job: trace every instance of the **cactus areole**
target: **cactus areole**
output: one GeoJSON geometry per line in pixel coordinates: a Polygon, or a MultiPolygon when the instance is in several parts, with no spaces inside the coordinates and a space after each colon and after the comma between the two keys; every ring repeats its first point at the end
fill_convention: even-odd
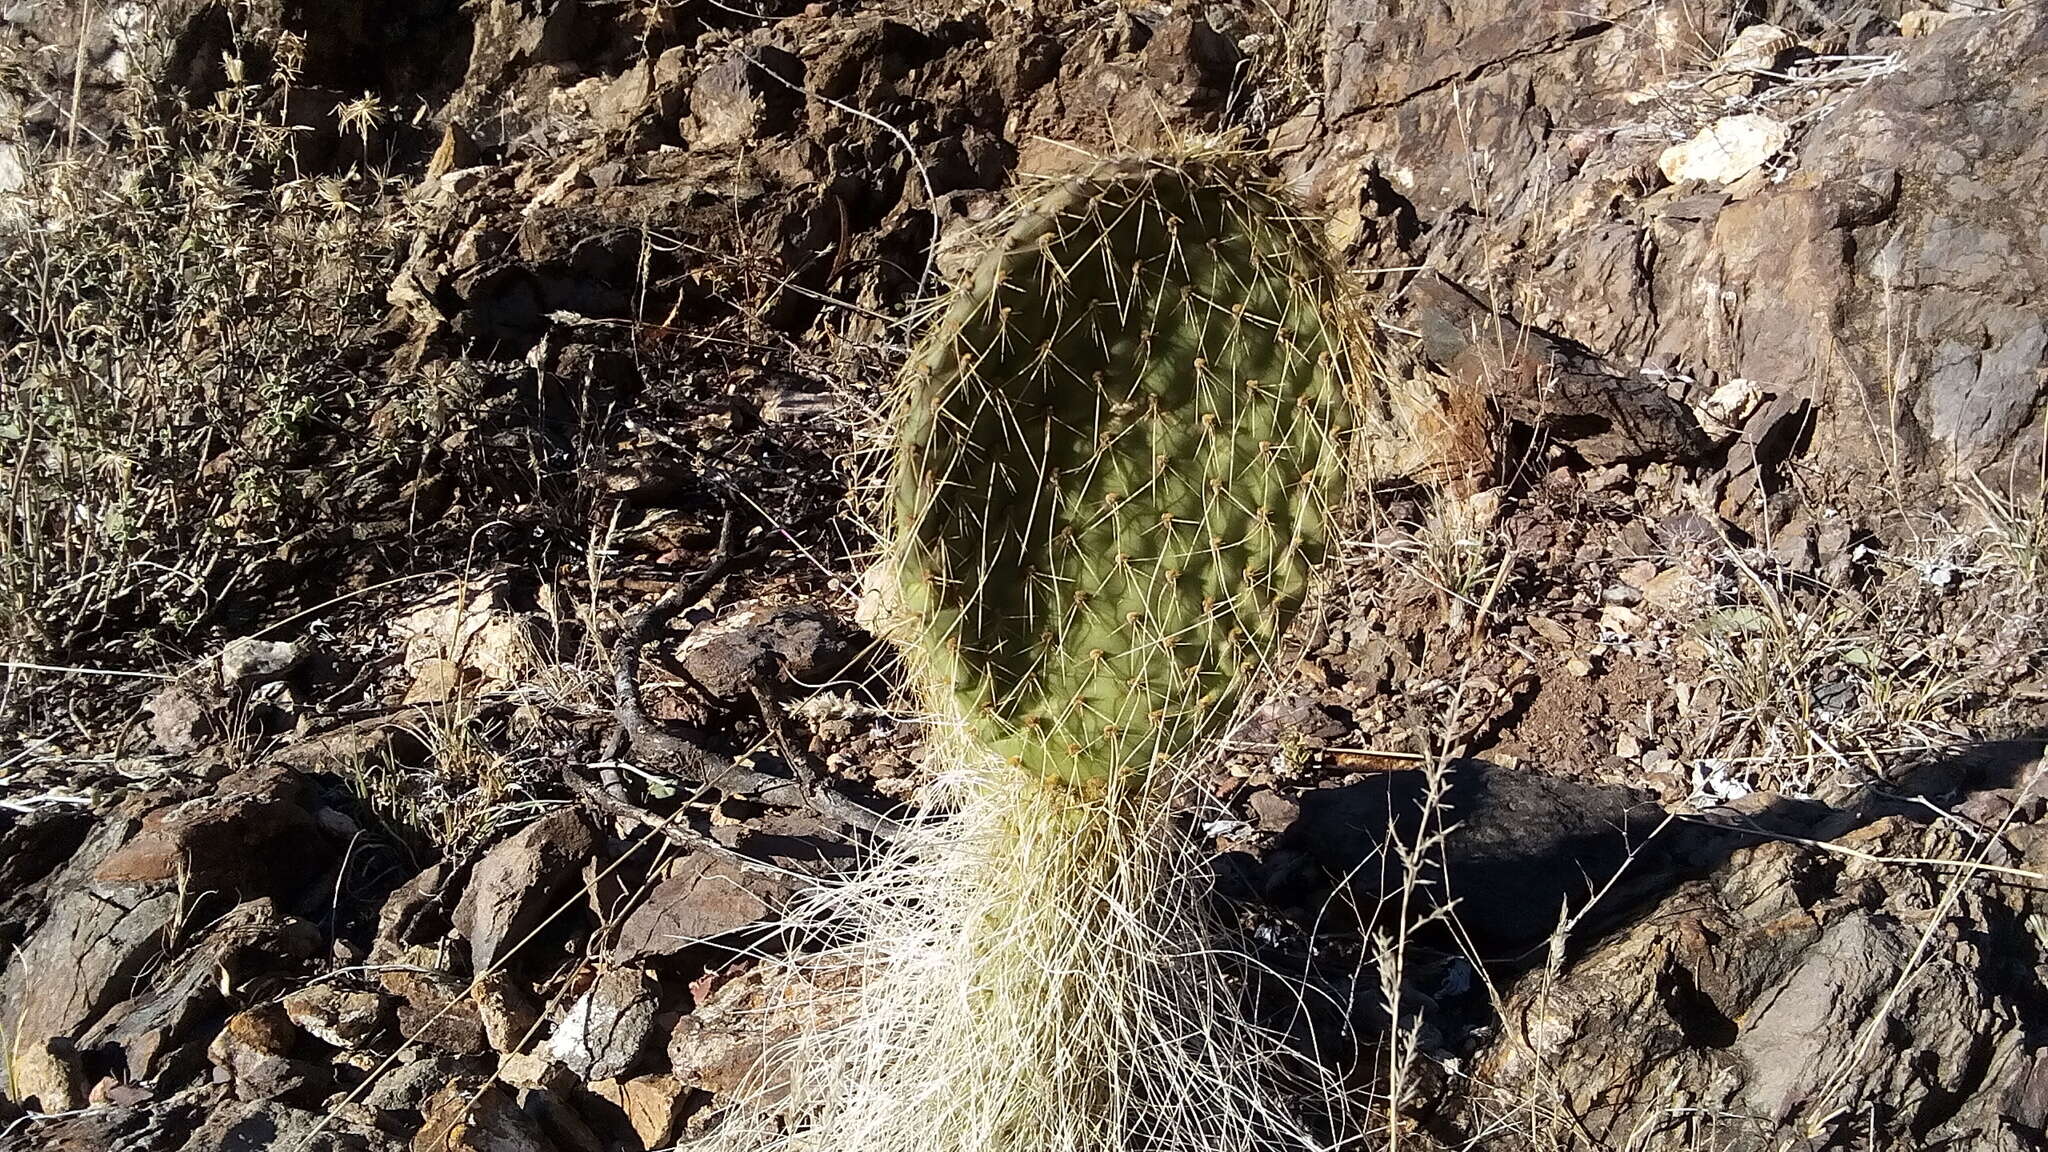
{"type": "Polygon", "coordinates": [[[1037,200],[954,292],[908,367],[889,484],[886,534],[895,595],[907,617],[905,649],[931,708],[960,722],[973,743],[1028,772],[1093,793],[1185,755],[1227,721],[1236,696],[1300,606],[1347,497],[1347,447],[1353,427],[1353,326],[1312,229],[1236,160],[1121,165],[1063,181],[1037,200]]]}

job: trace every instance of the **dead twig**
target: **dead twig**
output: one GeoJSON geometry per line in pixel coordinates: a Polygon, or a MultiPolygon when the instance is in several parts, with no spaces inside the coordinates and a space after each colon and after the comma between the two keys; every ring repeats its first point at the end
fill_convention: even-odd
{"type": "Polygon", "coordinates": [[[903,832],[898,822],[856,803],[833,790],[824,782],[819,767],[806,747],[800,743],[773,690],[758,683],[752,687],[752,694],[763,720],[785,761],[795,774],[808,806],[820,814],[884,839],[893,839],[903,832]]]}
{"type": "Polygon", "coordinates": [[[788,870],[755,859],[725,844],[678,819],[679,813],[665,818],[648,812],[614,796],[596,783],[581,776],[565,765],[560,774],[565,785],[587,807],[603,815],[645,827],[689,851],[705,852],[744,870],[766,874],[789,875],[788,870]]]}
{"type": "MultiPolygon", "coordinates": [[[[639,682],[641,652],[661,627],[683,610],[707,596],[719,582],[736,569],[761,558],[764,549],[735,550],[735,516],[728,511],[722,523],[718,545],[709,565],[694,578],[677,583],[654,602],[629,615],[614,651],[617,732],[612,743],[629,745],[636,759],[671,769],[695,784],[733,794],[744,794],[771,805],[808,808],[828,820],[886,839],[900,833],[898,823],[816,783],[814,774],[803,782],[756,771],[667,730],[647,716],[641,701],[639,682]]],[[[787,725],[777,708],[763,706],[764,719],[782,744],[793,771],[811,771],[808,761],[799,764],[781,730],[787,725]]],[[[621,798],[606,796],[623,805],[621,798]]]]}

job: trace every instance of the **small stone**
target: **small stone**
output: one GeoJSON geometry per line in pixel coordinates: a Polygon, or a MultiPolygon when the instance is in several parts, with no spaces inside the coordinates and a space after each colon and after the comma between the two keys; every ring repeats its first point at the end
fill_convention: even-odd
{"type": "Polygon", "coordinates": [[[302,655],[297,646],[287,642],[277,642],[245,637],[229,642],[217,658],[221,684],[231,689],[246,689],[257,683],[284,675],[298,663],[302,655]]]}
{"type": "Polygon", "coordinates": [[[588,1086],[591,1092],[619,1107],[643,1145],[649,1149],[671,1146],[681,1121],[689,1091],[675,1075],[663,1073],[622,1080],[598,1080],[588,1086]]]}
{"type": "Polygon", "coordinates": [[[361,1104],[375,1112],[392,1114],[421,1111],[427,1098],[452,1079],[463,1062],[455,1058],[441,1055],[426,1055],[410,1052],[417,1058],[401,1061],[366,1085],[361,1095],[361,1104]]]}
{"type": "Polygon", "coordinates": [[[706,1023],[692,1017],[683,1017],[671,1035],[667,1049],[672,1068],[683,1084],[716,1094],[729,1094],[739,1089],[769,1046],[769,1042],[745,1029],[706,1023]]]}
{"type": "Polygon", "coordinates": [[[581,1079],[616,1079],[631,1073],[652,1040],[654,1017],[660,1001],[657,986],[638,968],[611,968],[600,973],[587,992],[568,1008],[556,1025],[547,1052],[581,1079]]]}
{"type": "Polygon", "coordinates": [[[1639,635],[1644,631],[1647,621],[1645,617],[1627,606],[1617,605],[1604,605],[1600,613],[1600,625],[1602,632],[1631,637],[1639,635]]]}
{"type": "Polygon", "coordinates": [[[1631,606],[1641,603],[1642,595],[1640,591],[1625,584],[1616,584],[1603,589],[1600,599],[1602,604],[1608,606],[1631,606]]]}
{"type": "Polygon", "coordinates": [[[1625,464],[1618,463],[1588,473],[1582,480],[1583,489],[1589,493],[1598,493],[1624,486],[1632,479],[1633,474],[1631,468],[1625,464]]]}
{"type": "Polygon", "coordinates": [[[767,609],[745,606],[693,631],[679,652],[683,670],[708,692],[723,697],[745,696],[753,687],[790,680],[813,684],[836,676],[869,642],[832,613],[815,605],[789,604],[767,609]]]}
{"type": "Polygon", "coordinates": [[[272,1003],[233,1014],[207,1047],[207,1058],[231,1080],[237,1097],[244,1100],[273,1100],[288,1097],[303,1098],[314,1091],[319,1077],[318,1066],[292,1059],[290,1054],[298,1033],[281,1006],[272,1003]]]}
{"type": "Polygon", "coordinates": [[[1738,435],[1746,421],[1761,405],[1766,397],[1763,388],[1753,381],[1738,377],[1729,379],[1714,389],[1694,410],[1703,427],[1710,435],[1723,438],[1738,435]]]}
{"type": "Polygon", "coordinates": [[[405,1038],[454,1055],[478,1055],[489,1050],[488,1038],[475,1005],[466,994],[465,982],[442,973],[392,969],[378,975],[380,986],[403,1002],[396,1008],[400,1034],[405,1038]]]}
{"type": "Polygon", "coordinates": [[[516,1106],[503,1088],[493,1083],[476,1084],[459,1080],[449,1083],[421,1106],[422,1122],[411,1144],[412,1152],[556,1152],[551,1141],[544,1135],[536,1121],[516,1106]]]}
{"type": "Polygon", "coordinates": [[[1796,523],[1780,531],[1770,545],[1770,554],[1775,561],[1790,572],[1805,575],[1813,573],[1817,565],[1817,548],[1814,532],[1808,524],[1796,523]]]}
{"type": "Polygon", "coordinates": [[[1530,617],[1528,622],[1532,631],[1547,641],[1560,647],[1569,647],[1577,643],[1570,629],[1557,621],[1546,616],[1537,615],[1530,617]]]}
{"type": "Polygon", "coordinates": [[[628,68],[603,87],[591,98],[589,106],[593,119],[602,130],[616,131],[625,127],[651,105],[654,88],[653,66],[647,59],[643,59],[628,68]]]}
{"type": "Polygon", "coordinates": [[[1742,74],[1774,71],[1787,55],[1799,46],[1797,38],[1785,29],[1772,24],[1760,23],[1743,29],[1724,49],[1715,63],[1716,70],[1723,73],[1742,74]]]}
{"type": "Polygon", "coordinates": [[[576,809],[563,807],[494,846],[478,861],[453,917],[455,929],[468,941],[473,972],[489,972],[555,907],[597,845],[591,831],[576,809]]]}
{"type": "Polygon", "coordinates": [[[612,956],[621,961],[673,955],[699,943],[754,925],[775,915],[790,890],[775,876],[742,870],[722,860],[699,853],[680,861],[620,927],[612,956]]]}
{"type": "Polygon", "coordinates": [[[1645,602],[1658,608],[1681,611],[1698,607],[1705,599],[1706,589],[1700,580],[1685,567],[1673,567],[1662,571],[1641,586],[1645,602]]]}
{"type": "Polygon", "coordinates": [[[1722,118],[1687,141],[1667,148],[1658,158],[1659,168],[1672,183],[1697,180],[1723,185],[1731,183],[1757,168],[1783,149],[1789,140],[1789,129],[1782,123],[1762,114],[1750,113],[1722,118]]]}
{"type": "Polygon", "coordinates": [[[451,120],[444,125],[441,139],[422,176],[422,185],[442,182],[447,177],[460,170],[472,170],[479,156],[479,149],[475,140],[461,125],[451,120]]]}
{"type": "Polygon", "coordinates": [[[1298,802],[1268,789],[1259,789],[1251,794],[1247,802],[1247,806],[1255,826],[1266,832],[1280,832],[1291,826],[1300,815],[1300,806],[1298,802]]]}
{"type": "Polygon", "coordinates": [[[1899,19],[1900,36],[1909,39],[1923,38],[1933,35],[1950,24],[1974,14],[1970,12],[1954,12],[1931,9],[1922,9],[1904,13],[1899,19]]]}
{"type": "Polygon", "coordinates": [[[394,640],[403,645],[402,665],[408,676],[421,680],[430,661],[445,661],[457,665],[460,677],[438,668],[432,673],[445,687],[458,683],[472,691],[489,691],[522,682],[536,662],[537,628],[529,614],[511,608],[511,598],[502,584],[486,584],[480,587],[460,586],[438,592],[392,622],[390,629],[394,640]]]}
{"type": "Polygon", "coordinates": [[[282,1007],[290,1022],[306,1033],[337,1048],[354,1048],[370,1040],[386,1026],[393,1004],[391,997],[375,992],[344,989],[330,984],[318,984],[292,992],[283,998],[282,1007]]]}
{"type": "Polygon", "coordinates": [[[535,1030],[540,1015],[530,997],[503,972],[494,972],[477,981],[472,997],[491,1047],[501,1053],[518,1052],[535,1030]]]}
{"type": "Polygon", "coordinates": [[[1656,537],[1663,547],[1675,551],[1714,545],[1721,541],[1721,533],[1715,522],[1697,512],[1687,511],[1674,514],[1661,520],[1656,527],[1656,537]]]}
{"type": "Polygon", "coordinates": [[[454,662],[437,657],[421,661],[415,668],[413,681],[402,698],[402,703],[408,705],[445,703],[458,697],[466,678],[462,668],[454,662]]]}
{"type": "Polygon", "coordinates": [[[578,190],[592,186],[580,160],[573,160],[534,196],[525,211],[529,215],[540,209],[562,203],[578,190]]]}
{"type": "Polygon", "coordinates": [[[497,1080],[512,1087],[546,1091],[562,1090],[576,1081],[574,1074],[548,1053],[523,1053],[510,1052],[500,1054],[496,1076],[497,1080]]]}
{"type": "Polygon", "coordinates": [[[152,738],[160,748],[169,753],[180,754],[196,751],[205,744],[214,731],[213,709],[198,694],[186,686],[174,683],[160,690],[143,705],[150,715],[149,727],[152,738]]]}
{"type": "Polygon", "coordinates": [[[1626,586],[1640,591],[1658,576],[1660,570],[1654,562],[1647,560],[1641,560],[1632,564],[1620,573],[1620,579],[1626,586]]]}
{"type": "Polygon", "coordinates": [[[708,150],[739,146],[785,131],[794,125],[799,93],[804,63],[795,55],[770,45],[737,50],[703,70],[693,83],[689,103],[692,121],[686,134],[691,149],[708,150]]]}

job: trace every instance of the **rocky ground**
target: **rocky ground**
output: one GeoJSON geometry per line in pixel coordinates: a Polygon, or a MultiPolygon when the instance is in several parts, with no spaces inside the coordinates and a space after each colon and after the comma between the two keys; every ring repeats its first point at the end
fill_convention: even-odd
{"type": "Polygon", "coordinates": [[[1387,405],[1406,430],[1320,607],[1214,765],[1219,895],[1264,957],[1327,995],[1312,1027],[1357,1052],[1387,1110],[1371,1144],[1490,1149],[2036,1148],[2048,1138],[2048,789],[2043,770],[2048,342],[2048,13],[2031,4],[1670,1],[958,6],[764,0],[25,3],[0,13],[0,430],[9,462],[0,726],[0,1149],[658,1149],[701,1135],[753,1057],[803,1021],[772,977],[778,913],[811,877],[854,866],[880,812],[917,802],[921,744],[890,658],[859,625],[861,450],[923,300],[1016,178],[1227,130],[1292,182],[1376,300],[1391,348],[1387,405]]]}

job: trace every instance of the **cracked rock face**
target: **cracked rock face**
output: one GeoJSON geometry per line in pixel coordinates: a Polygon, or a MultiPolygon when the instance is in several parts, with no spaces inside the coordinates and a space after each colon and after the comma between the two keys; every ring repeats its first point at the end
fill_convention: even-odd
{"type": "MultiPolygon", "coordinates": [[[[1502,1093],[1531,1092],[1573,1118],[1599,1147],[1642,1138],[1737,1149],[1775,1147],[1793,1131],[1818,1139],[1850,1131],[1862,1102],[1884,1101],[1887,1130],[1910,1131],[1929,1145],[2013,1150],[2030,1146],[2041,1121],[2036,970],[2045,943],[2036,930],[2019,927],[2038,915],[2038,898],[2022,889],[1973,890],[1946,885],[1943,877],[1912,878],[1869,858],[1934,856],[1955,849],[1956,828],[1886,816],[1835,841],[1865,857],[1817,855],[1787,842],[1740,848],[1713,874],[1670,891],[1642,921],[1601,941],[1555,974],[1533,973],[1508,994],[1502,1037],[1479,1059],[1480,1078],[1502,1093]]],[[[2044,841],[2032,825],[2016,830],[2027,854],[2020,867],[2039,869],[2044,841]]]]}
{"type": "Polygon", "coordinates": [[[1479,3],[1429,20],[1402,19],[1374,2],[1332,4],[1322,29],[1328,95],[1289,163],[1322,192],[1334,221],[1357,220],[1359,198],[1415,214],[1421,236],[1364,228],[1352,241],[1368,265],[1426,264],[1463,285],[1512,289],[1518,319],[1581,343],[1628,371],[1656,370],[1692,405],[1732,378],[1756,382],[1768,396],[1811,404],[1812,452],[1848,470],[1896,459],[1900,470],[1966,479],[1978,469],[2031,462],[2041,434],[2048,239],[2028,224],[2048,208],[2039,174],[2048,156],[2037,127],[2048,105],[2040,64],[2048,52],[2048,19],[2037,8],[1949,21],[1919,40],[1886,36],[1889,27],[1846,20],[1772,30],[1807,52],[1864,51],[1871,62],[1848,72],[1788,57],[1802,85],[1762,84],[1739,117],[1686,98],[1711,71],[1697,28],[1740,25],[1727,7],[1479,3]],[[1764,124],[1767,138],[1738,166],[1724,147],[1665,178],[1654,170],[1659,153],[1721,124],[1764,124]]]}
{"type": "MultiPolygon", "coordinates": [[[[175,941],[181,926],[210,924],[223,918],[242,895],[253,897],[296,892],[332,851],[303,806],[303,783],[290,773],[261,769],[222,780],[213,794],[149,810],[146,795],[126,806],[131,814],[106,820],[49,883],[51,904],[0,973],[0,1019],[6,1020],[9,1043],[0,1054],[0,1079],[14,1099],[51,1112],[83,1107],[87,1097],[79,1046],[96,1020],[129,998],[136,983],[175,941]]],[[[163,1001],[163,1028],[197,1023],[173,1001],[163,1001]]],[[[130,1051],[156,1051],[167,1038],[125,1037],[130,1051]]],[[[231,947],[236,933],[221,936],[223,947],[231,947]]]]}

